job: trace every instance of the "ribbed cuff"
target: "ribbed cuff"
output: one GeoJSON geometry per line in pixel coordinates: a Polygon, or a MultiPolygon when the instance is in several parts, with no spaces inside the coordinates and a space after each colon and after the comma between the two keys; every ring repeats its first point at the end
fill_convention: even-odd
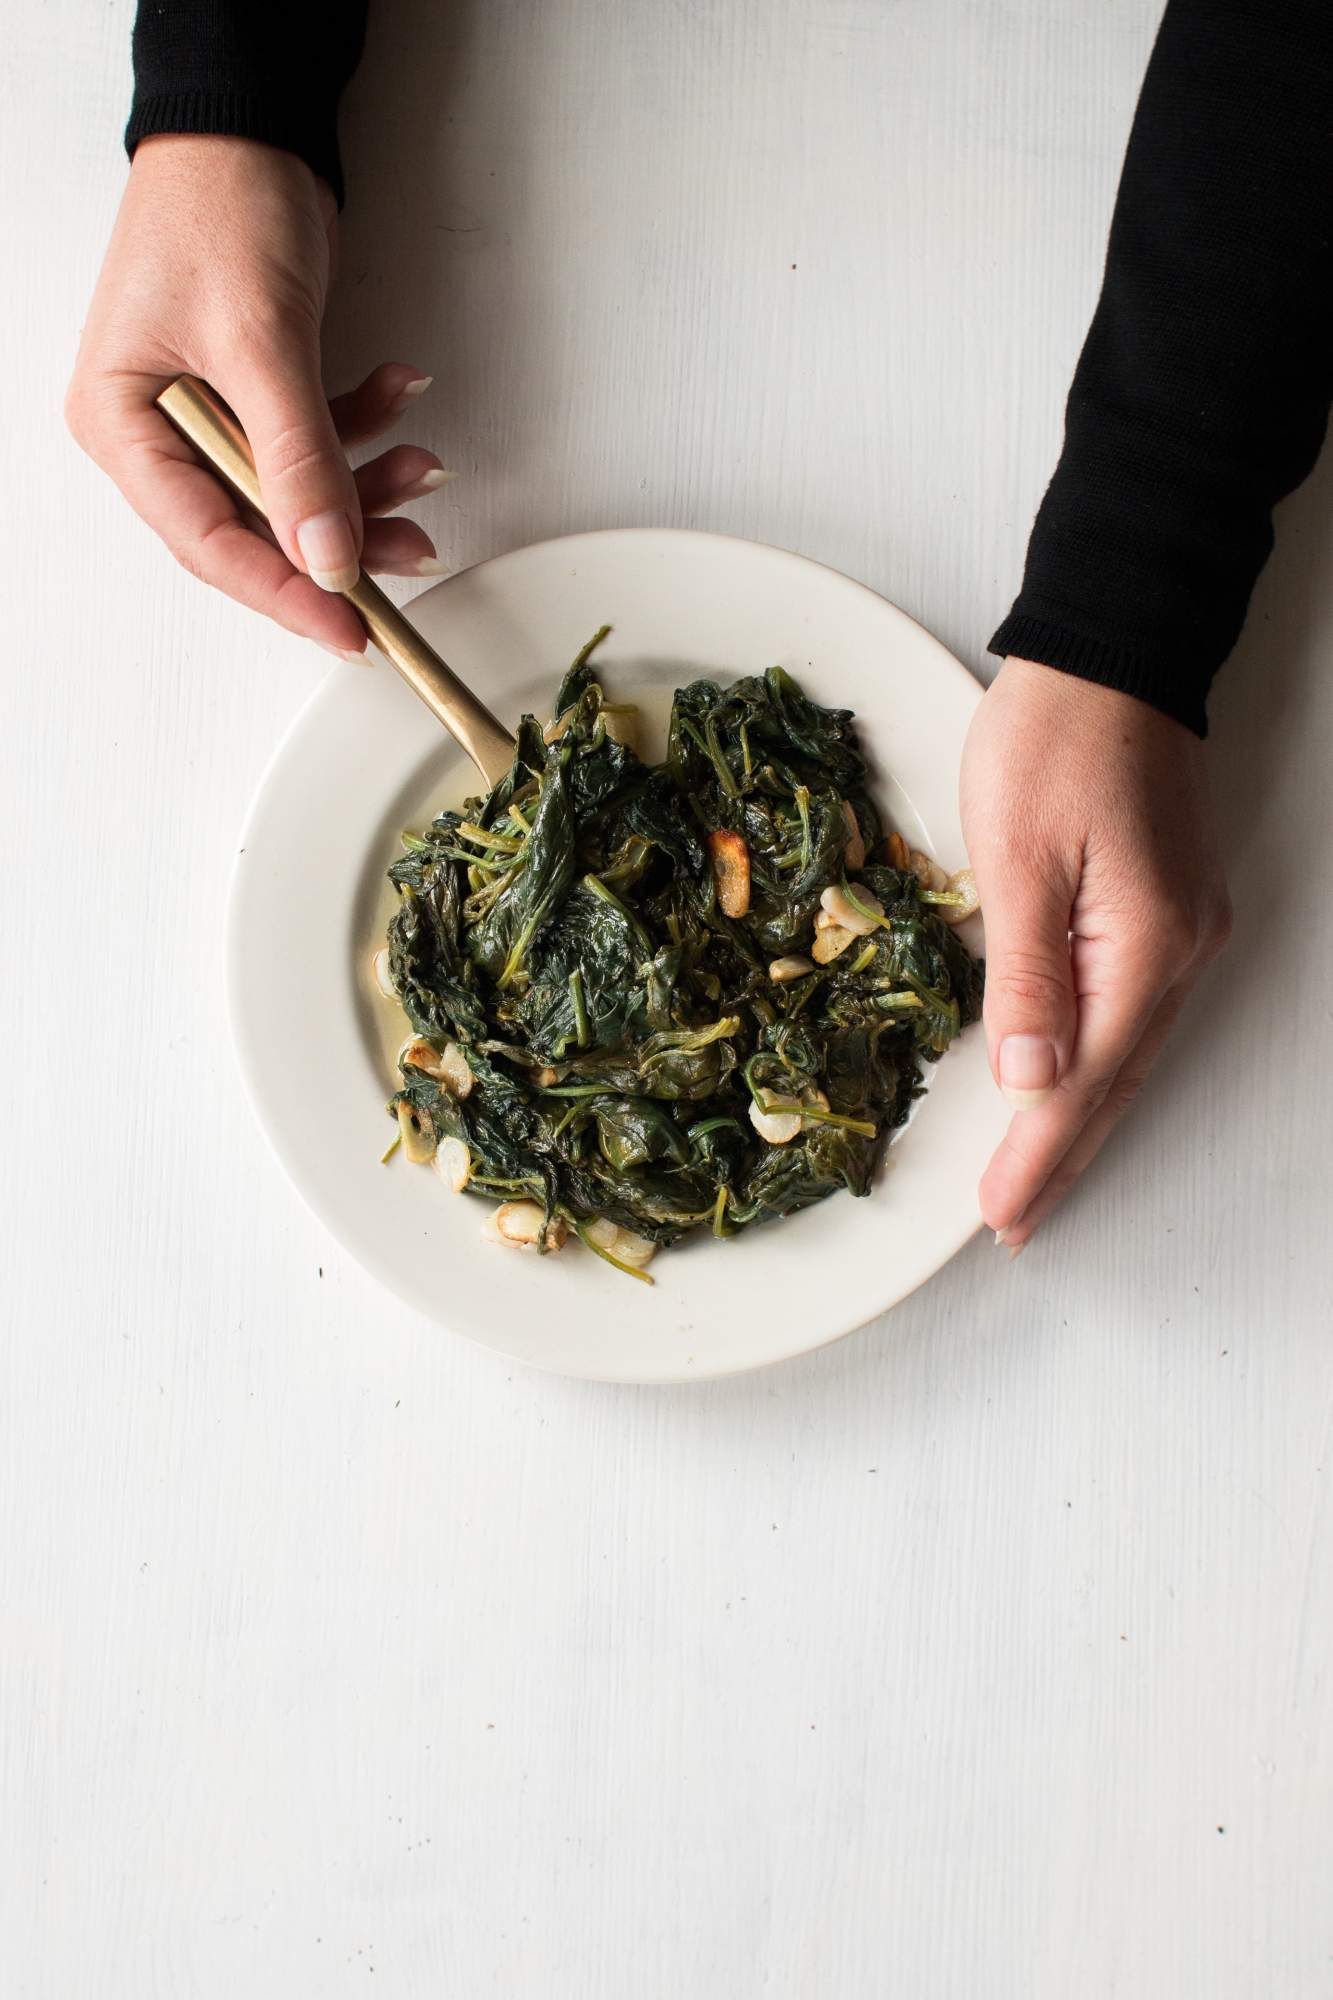
{"type": "Polygon", "coordinates": [[[345,193],[335,125],[328,121],[306,119],[289,104],[280,105],[266,97],[247,92],[220,89],[159,94],[135,100],[125,134],[125,147],[131,159],[138,144],[148,137],[171,133],[236,137],[264,143],[295,154],[329,185],[341,210],[345,193]]]}
{"type": "Polygon", "coordinates": [[[1169,659],[1133,644],[1106,641],[1065,625],[1030,614],[1016,606],[991,638],[988,650],[997,655],[1030,660],[1133,696],[1183,724],[1202,738],[1208,734],[1204,701],[1208,685],[1197,686],[1181,675],[1179,654],[1169,659]]]}

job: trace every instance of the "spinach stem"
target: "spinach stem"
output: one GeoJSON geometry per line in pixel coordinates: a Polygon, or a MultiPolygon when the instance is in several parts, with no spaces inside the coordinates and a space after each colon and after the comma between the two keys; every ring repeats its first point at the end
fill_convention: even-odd
{"type": "Polygon", "coordinates": [[[742,1131],[739,1121],[728,1116],[720,1116],[700,1122],[689,1129],[689,1135],[692,1145],[705,1135],[715,1130],[727,1128],[742,1131]]]}
{"type": "Polygon", "coordinates": [[[627,1263],[593,1240],[587,1226],[571,1216],[567,1216],[575,1233],[586,1248],[601,1259],[624,1273],[652,1286],[656,1283],[650,1274],[627,1263]]]}
{"type": "Polygon", "coordinates": [[[609,635],[612,628],[608,623],[599,628],[581,650],[573,662],[570,670],[571,674],[586,665],[592,653],[609,635]]]}
{"type": "Polygon", "coordinates": [[[598,1084],[582,1086],[562,1085],[545,1087],[538,1085],[533,1086],[542,1096],[584,1098],[607,1095],[624,1096],[640,1095],[638,1093],[612,1090],[608,1084],[598,1084]]]}
{"type": "Polygon", "coordinates": [[[518,852],[523,842],[515,837],[492,833],[472,822],[461,821],[455,829],[457,835],[477,845],[499,849],[510,854],[518,852]]]}
{"type": "Polygon", "coordinates": [[[812,855],[809,802],[810,795],[808,786],[798,785],[794,794],[802,828],[801,861],[802,870],[809,867],[812,855]]]}
{"type": "Polygon", "coordinates": [[[811,1122],[838,1127],[852,1131],[871,1140],[876,1136],[878,1127],[873,1123],[830,1111],[824,1111],[814,1107],[801,1107],[802,1122],[811,1122]]]}
{"type": "Polygon", "coordinates": [[[569,976],[569,987],[573,1009],[575,1028],[578,1045],[581,1049],[588,1047],[590,1037],[582,969],[577,967],[569,976]]]}
{"type": "Polygon", "coordinates": [[[645,959],[651,959],[654,953],[652,942],[647,933],[634,915],[597,874],[590,871],[582,877],[582,886],[601,900],[617,910],[625,919],[630,927],[638,948],[645,959]]]}
{"type": "Polygon", "coordinates": [[[579,1114],[582,1107],[581,1101],[576,1099],[568,1108],[552,1128],[551,1139],[557,1138],[579,1114]]]}
{"type": "Polygon", "coordinates": [[[890,920],[882,911],[877,911],[863,900],[849,882],[844,873],[840,886],[853,908],[863,917],[869,920],[877,927],[888,931],[892,928],[890,920]]]}

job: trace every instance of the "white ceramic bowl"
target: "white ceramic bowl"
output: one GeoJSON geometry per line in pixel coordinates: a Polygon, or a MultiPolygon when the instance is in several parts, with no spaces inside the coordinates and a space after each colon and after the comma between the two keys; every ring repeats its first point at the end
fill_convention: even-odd
{"type": "MultiPolygon", "coordinates": [[[[522,1361],[576,1375],[622,1381],[676,1381],[737,1372],[809,1350],[866,1323],[931,1276],[977,1228],[976,1182],[1006,1122],[975,1028],[929,1071],[930,1087],[865,1201],[840,1195],[795,1217],[718,1242],[704,1236],[657,1256],[653,1289],[623,1277],[576,1245],[544,1259],[483,1240],[484,1205],[450,1195],[431,1171],[379,1159],[394,1130],[383,1111],[405,1023],[396,1005],[374,997],[366,967],[393,901],[383,879],[401,830],[480,787],[471,768],[391,669],[337,668],[309,702],[275,755],[250,816],[233,885],[228,951],[232,1019],[242,1068],[259,1119],[296,1186],[325,1225],[390,1289],[446,1326],[522,1361]]],[[[781,663],[817,701],[854,709],[882,802],[900,828],[952,870],[965,862],[955,795],[962,739],[981,690],[940,643],[879,596],[838,573],[787,552],[727,538],[679,531],[613,531],[567,537],[516,551],[448,579],[412,603],[411,618],[502,719],[548,712],[559,674],[596,627],[613,626],[597,662],[607,687],[664,718],[672,689],[704,673],[723,681],[781,663]]]]}

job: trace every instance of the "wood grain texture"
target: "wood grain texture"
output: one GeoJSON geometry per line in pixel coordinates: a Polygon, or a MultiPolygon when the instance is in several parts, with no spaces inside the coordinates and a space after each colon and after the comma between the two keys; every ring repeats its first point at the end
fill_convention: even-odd
{"type": "MultiPolygon", "coordinates": [[[[319,656],[191,585],[63,438],[59,397],[119,187],[130,5],[53,0],[12,23],[0,78],[7,559],[18,591],[0,724],[4,928],[0,1519],[0,1988],[36,2000],[380,1995],[548,2000],[1068,2000],[1313,2000],[1333,1990],[1330,1140],[1329,465],[1282,512],[1280,546],[1215,705],[1214,767],[1224,806],[1239,931],[1142,1105],[1040,1245],[1014,1266],[981,1241],[884,1323],[805,1363],[691,1392],[622,1393],[525,1375],[454,1341],[383,1296],[304,1213],[267,1156],[232,1071],[220,977],[223,906],[238,827],[271,745],[320,674],[319,656]]],[[[881,587],[975,664],[1014,587],[1087,313],[1156,0],[1056,7],[1043,0],[622,0],[385,2],[346,115],[352,198],[329,341],[335,382],[392,353],[436,370],[420,421],[462,478],[425,510],[451,563],[590,524],[689,523],[799,547],[881,587]]]]}

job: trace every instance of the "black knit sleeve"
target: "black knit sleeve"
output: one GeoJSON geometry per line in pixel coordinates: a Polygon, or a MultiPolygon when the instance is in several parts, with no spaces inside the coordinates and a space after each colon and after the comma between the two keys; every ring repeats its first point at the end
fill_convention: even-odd
{"type": "Polygon", "coordinates": [[[222,134],[258,140],[294,153],[330,184],[341,206],[343,186],[336,127],[337,101],[359,61],[365,29],[366,0],[174,0],[140,0],[133,34],[134,96],[124,142],[130,155],[144,138],[163,133],[222,134]]]}
{"type": "Polygon", "coordinates": [[[1103,289],[1068,399],[1064,448],[1032,532],[1021,594],[991,642],[992,651],[1036,660],[1141,698],[1203,734],[1209,684],[1240,632],[1253,584],[1271,549],[1273,504],[1307,475],[1319,453],[1327,418],[1333,358],[1328,130],[1333,101],[1333,36],[1325,0],[1169,0],[1134,120],[1111,230],[1103,289]]]}

